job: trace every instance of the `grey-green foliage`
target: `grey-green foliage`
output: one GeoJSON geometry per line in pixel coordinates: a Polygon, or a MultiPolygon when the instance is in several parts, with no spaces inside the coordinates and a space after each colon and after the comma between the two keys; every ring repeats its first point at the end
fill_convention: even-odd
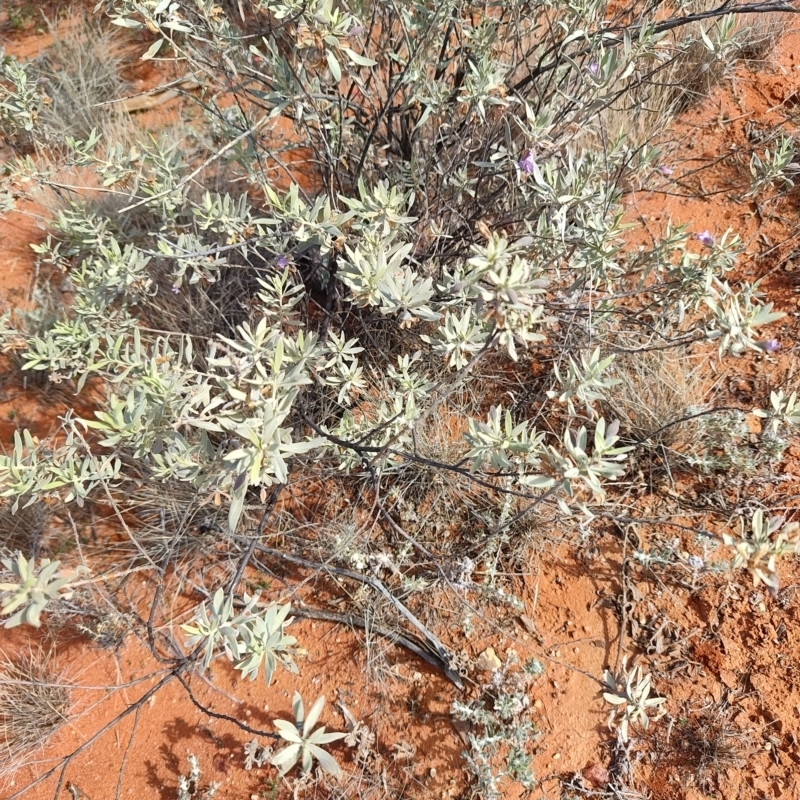
{"type": "Polygon", "coordinates": [[[58,575],[62,562],[42,559],[37,570],[35,559],[27,560],[19,551],[14,559],[2,559],[1,564],[12,576],[12,581],[0,583],[0,593],[5,594],[0,605],[0,615],[10,615],[2,627],[11,628],[25,623],[38,628],[41,623],[41,614],[49,602],[68,594],[69,583],[74,582],[74,575],[58,575]]]}
{"type": "Polygon", "coordinates": [[[81,507],[89,494],[101,484],[108,485],[120,474],[121,461],[112,455],[96,455],[90,451],[75,421],[67,417],[62,425],[65,435],[63,442],[55,444],[43,443],[32,436],[28,430],[15,431],[13,449],[10,455],[0,455],[0,497],[12,499],[12,510],[16,510],[22,498],[27,498],[27,504],[40,501],[45,497],[57,494],[67,502],[75,502],[81,507]]]}
{"type": "Polygon", "coordinates": [[[476,781],[476,794],[488,800],[498,800],[506,795],[510,781],[520,784],[524,789],[531,790],[536,786],[531,749],[539,733],[530,718],[530,693],[533,682],[544,673],[544,665],[535,659],[530,659],[521,665],[515,652],[511,650],[506,654],[505,662],[492,671],[490,682],[482,687],[478,696],[468,700],[455,700],[451,707],[451,714],[460,721],[470,723],[467,735],[469,749],[462,754],[476,781]]]}
{"type": "MultiPolygon", "coordinates": [[[[701,474],[732,471],[740,473],[747,473],[759,467],[780,462],[800,422],[800,409],[798,405],[796,392],[787,393],[784,389],[770,392],[770,409],[754,409],[752,413],[763,421],[760,435],[755,438],[745,412],[737,410],[724,410],[715,412],[711,409],[690,406],[686,408],[687,417],[699,416],[691,423],[691,438],[682,455],[686,462],[701,474]]],[[[765,343],[770,346],[772,340],[765,343]]]]}
{"type": "MultiPolygon", "coordinates": [[[[257,40],[233,36],[240,18],[203,1],[190,9],[175,3],[110,0],[104,5],[115,25],[160,33],[159,58],[178,53],[199,66],[222,52],[220,72],[203,80],[225,80],[225,69],[242,75],[240,113],[222,115],[212,134],[226,137],[208,156],[209,165],[226,156],[253,192],[194,188],[204,175],[190,166],[179,143],[156,137],[128,145],[96,129],[82,139],[65,137],[67,168],[93,171],[115,199],[112,208],[73,198],[57,213],[51,238],[37,248],[41,260],[66,273],[72,301],[54,321],[28,332],[7,315],[0,333],[4,346],[20,346],[26,369],[45,370],[53,381],[98,379],[107,387],[105,407],[81,425],[97,435],[103,457],[84,452],[72,421],[66,442],[44,461],[28,441],[0,462],[4,495],[60,496],[81,501],[98,483],[126,479],[118,457],[127,453],[154,480],[191,482],[204,496],[226,500],[232,530],[241,520],[249,496],[290,479],[293,460],[331,460],[341,471],[359,470],[367,447],[386,470],[400,464],[433,397],[479,360],[522,362],[560,351],[537,407],[529,411],[492,411],[486,421],[469,418],[461,453],[474,471],[497,478],[506,490],[559,492],[562,500],[605,497],[603,485],[624,475],[628,447],[619,444],[617,423],[599,416],[597,403],[613,407],[612,355],[603,342],[648,343],[655,330],[663,342],[707,341],[718,345],[718,357],[759,349],[758,329],[780,317],[755,286],[728,282],[741,246],[733,232],[699,246],[686,230],[670,231],[649,251],[625,255],[618,173],[634,176],[656,164],[656,149],[633,150],[623,135],[610,139],[602,154],[583,144],[577,129],[599,124],[599,111],[637,70],[654,69],[694,41],[723,57],[731,22],[712,23],[699,40],[656,33],[646,13],[637,29],[604,32],[605,4],[597,0],[576,11],[569,3],[503,2],[479,8],[467,0],[450,0],[433,8],[405,0],[391,10],[370,2],[289,4],[261,1],[244,4],[241,13],[269,14],[278,26],[257,40]],[[260,134],[282,116],[330,180],[311,196],[294,179],[281,191],[259,157],[260,134]],[[189,334],[182,317],[201,295],[209,300],[216,284],[238,273],[242,293],[219,328],[189,334]],[[149,323],[152,311],[169,307],[173,293],[178,307],[157,331],[149,323]],[[538,77],[529,66],[556,50],[562,54],[538,77]],[[391,345],[375,348],[372,331],[384,330],[391,345]],[[325,293],[325,322],[320,325],[316,292],[325,293]],[[340,306],[361,322],[346,331],[340,306]],[[242,110],[266,102],[267,113],[252,117],[242,110]],[[573,421],[560,422],[563,403],[573,421]]],[[[47,143],[34,111],[44,100],[28,66],[8,61],[3,72],[3,126],[23,125],[41,150],[47,143]]],[[[47,185],[54,173],[33,155],[17,162],[12,173],[47,185]]]]}
{"type": "MultiPolygon", "coordinates": [[[[91,420],[65,416],[60,437],[48,443],[18,432],[12,453],[0,455],[0,494],[13,504],[57,498],[68,502],[124,491],[136,480],[189,483],[200,500],[226,506],[232,532],[269,487],[291,482],[297,464],[329,477],[337,470],[390,480],[421,460],[420,434],[458,388],[471,397],[444,464],[430,458],[425,467],[481,481],[504,493],[497,528],[542,502],[567,515],[604,502],[610,483],[625,478],[632,445],[614,418],[614,350],[693,346],[717,359],[763,350],[759,330],[780,318],[757,285],[732,281],[742,245],[734,231],[716,236],[678,227],[635,253],[626,245],[622,186],[644,180],[662,158],[658,150],[607,128],[607,111],[647,90],[673,100],[682,76],[666,71],[704,49],[703,76],[726,71],[735,52],[731,17],[658,32],[660,8],[634,3],[628,25],[608,26],[613,9],[605,0],[445,0],[430,5],[416,0],[242,0],[238,3],[105,0],[98,5],[119,28],[152,31],[158,39],[142,56],[176,61],[203,85],[192,143],[161,135],[130,142],[107,126],[59,138],[59,169],[49,160],[50,133],[41,116],[48,99],[31,66],[4,58],[0,80],[0,131],[25,141],[26,154],[9,165],[9,181],[49,190],[68,179],[83,187],[87,173],[100,191],[62,193],[48,239],[35,248],[41,265],[63,274],[66,303],[37,321],[10,311],[1,317],[0,344],[54,382],[98,387],[102,402],[91,420]],[[235,94],[233,109],[215,106],[218,94],[235,94]],[[501,392],[479,373],[505,379],[501,392]]],[[[183,627],[206,668],[219,649],[251,680],[264,664],[268,683],[277,664],[294,670],[287,606],[237,609],[221,589],[183,627]]],[[[505,775],[531,785],[525,694],[508,687],[455,712],[473,723],[469,762],[488,795],[499,793],[494,760],[503,749],[505,775]]],[[[702,445],[685,456],[699,473],[756,464],[740,414],[702,417],[702,445]]],[[[277,726],[290,745],[272,760],[284,772],[297,762],[339,769],[320,746],[339,735],[313,731],[321,703],[305,717],[298,701],[295,720],[277,726]]],[[[794,398],[775,398],[765,426],[777,442],[795,425],[794,398]]],[[[754,165],[762,187],[789,175],[788,145],[754,165]]],[[[40,576],[31,568],[9,590],[26,605],[40,576]]]]}
{"type": "Polygon", "coordinates": [[[525,422],[514,425],[511,413],[498,405],[490,409],[485,423],[473,419],[469,420],[469,430],[465,437],[472,448],[466,455],[472,459],[472,470],[476,471],[487,465],[499,470],[512,469],[515,464],[521,466],[526,462],[538,463],[539,455],[543,453],[542,442],[544,437],[533,429],[529,431],[529,423],[525,422]]]}
{"type": "Polygon", "coordinates": [[[722,540],[733,550],[732,568],[745,568],[751,573],[754,587],[761,582],[765,584],[773,596],[777,596],[780,584],[776,568],[776,560],[783,555],[797,553],[800,548],[800,524],[793,522],[787,523],[784,517],[777,515],[765,518],[762,509],[757,509],[752,515],[749,527],[742,521],[741,531],[738,538],[725,533],[722,540]]]}
{"type": "Polygon", "coordinates": [[[69,316],[65,315],[39,336],[31,336],[24,369],[44,370],[64,378],[76,378],[80,389],[91,374],[103,367],[106,358],[117,356],[126,341],[133,333],[137,323],[130,310],[137,302],[137,297],[147,291],[150,280],[147,270],[149,259],[130,244],[123,249],[113,237],[102,237],[94,246],[93,254],[70,273],[70,282],[75,294],[69,316]]]}
{"type": "Polygon", "coordinates": [[[188,776],[179,775],[178,782],[178,791],[177,800],[212,800],[220,787],[219,783],[213,782],[203,787],[201,781],[202,777],[198,759],[195,755],[190,753],[187,757],[189,764],[189,772],[188,776]]]}
{"type": "Polygon", "coordinates": [[[787,395],[783,389],[771,392],[770,397],[771,409],[754,411],[755,415],[765,420],[765,428],[775,435],[788,431],[800,424],[800,407],[796,390],[787,395]]]}
{"type": "Polygon", "coordinates": [[[190,637],[185,641],[188,648],[203,646],[202,670],[208,668],[219,645],[243,676],[254,681],[263,662],[265,682],[269,685],[278,663],[290,672],[297,673],[297,667],[293,659],[297,643],[295,637],[285,634],[285,628],[293,621],[288,616],[291,610],[290,603],[280,606],[276,604],[269,605],[263,612],[255,611],[258,595],[246,599],[243,610],[235,615],[233,609],[233,598],[225,595],[223,589],[219,588],[212,597],[208,609],[205,602],[200,606],[191,622],[180,626],[190,637]]]}
{"type": "Polygon", "coordinates": [[[532,758],[529,751],[537,730],[526,714],[529,699],[523,690],[500,689],[493,698],[482,698],[466,702],[454,701],[451,714],[457,719],[470,724],[470,730],[468,734],[469,750],[463,754],[469,769],[475,777],[478,790],[486,800],[497,800],[505,796],[504,785],[508,780],[516,782],[526,789],[532,789],[536,782],[532,767],[532,758]]]}
{"type": "MultiPolygon", "coordinates": [[[[571,497],[578,483],[602,500],[604,482],[624,475],[625,449],[614,444],[615,422],[599,417],[595,404],[613,395],[612,355],[592,341],[619,336],[686,340],[688,332],[719,345],[719,355],[758,349],[757,330],[780,317],[755,287],[726,280],[742,247],[734,233],[697,248],[687,231],[671,232],[648,253],[624,256],[619,187],[612,179],[614,170],[648,169],[657,156],[653,148],[636,153],[618,136],[601,155],[581,146],[573,125],[594,123],[605,98],[638,68],[659,63],[685,45],[643,24],[637,36],[601,33],[605,4],[592,3],[579,30],[571,6],[557,2],[549,10],[521,0],[497,5],[489,15],[460,0],[429,10],[408,0],[397,5],[374,40],[362,34],[370,15],[388,12],[370,3],[254,4],[281,24],[274,34],[246,45],[230,37],[237,20],[201,2],[190,12],[171,3],[134,4],[117,0],[106,4],[115,25],[160,31],[159,57],[169,56],[171,37],[180,32],[189,61],[203,61],[209,47],[225,54],[225,64],[250,77],[242,97],[267,97],[271,117],[284,116],[335,180],[311,198],[292,180],[284,193],[235,146],[269,119],[225,116],[231,127],[218,155],[229,151],[263,201],[257,204],[247,192],[190,191],[194,178],[177,143],[155,138],[126,146],[95,130],[86,139],[66,138],[67,164],[92,171],[121,198],[113,214],[76,199],[59,211],[51,238],[38,248],[40,258],[67,272],[73,302],[54,322],[28,334],[24,366],[82,386],[92,376],[109,386],[107,404],[88,425],[111,453],[130,452],[157,480],[192,482],[203,494],[227,497],[231,529],[241,520],[249,492],[289,481],[292,458],[333,458],[345,472],[362,465],[357,446],[401,450],[413,442],[415,426],[448,374],[484,358],[521,360],[552,347],[564,348],[537,418],[564,403],[571,416],[586,414],[596,433],[582,423],[544,433],[529,420],[492,413],[486,423],[470,419],[463,452],[475,471],[511,470],[503,484],[537,490],[560,487],[571,497]],[[260,259],[243,320],[201,342],[181,328],[154,333],[147,324],[148,309],[211,287],[229,270],[232,257],[240,271],[260,259]],[[398,351],[374,352],[368,339],[345,331],[336,318],[321,340],[308,296],[308,282],[347,301],[370,326],[384,321],[404,343],[398,351]],[[562,52],[543,85],[529,75],[550,15],[559,20],[562,52]],[[299,399],[324,396],[339,411],[300,425],[299,399]],[[471,45],[470,57],[450,48],[453,25],[471,45]],[[389,123],[364,97],[399,107],[389,123]],[[138,212],[152,222],[136,234],[122,223],[138,212]],[[650,310],[640,318],[628,314],[632,290],[650,310]],[[388,63],[403,65],[397,79],[382,73],[388,63]],[[565,113],[561,97],[569,86],[575,101],[565,113]],[[520,60],[504,43],[513,42],[528,55],[520,60]],[[380,368],[364,369],[366,348],[380,368]]],[[[80,499],[99,479],[114,478],[116,461],[89,464],[84,457],[69,481],[50,481],[44,466],[27,463],[28,481],[15,480],[5,494],[69,492],[80,499]]],[[[27,66],[7,61],[3,84],[6,127],[17,117],[37,138],[36,93],[27,66]]],[[[725,24],[703,33],[702,44],[716,54],[727,39],[725,24]]],[[[15,168],[29,180],[51,179],[30,157],[15,168]]],[[[34,460],[29,446],[8,461],[6,470],[34,460]]],[[[5,323],[2,338],[17,345],[25,332],[5,323]]]]}
{"type": "Polygon", "coordinates": [[[764,420],[760,439],[761,445],[768,458],[774,461],[779,461],[790,442],[789,438],[800,423],[800,405],[795,391],[788,394],[782,389],[770,393],[770,408],[766,410],[756,409],[753,413],[764,420]]]}
{"type": "MultiPolygon", "coordinates": [[[[737,411],[724,411],[719,413],[703,415],[697,422],[697,434],[689,450],[685,455],[686,459],[691,466],[702,474],[733,471],[744,472],[754,468],[758,460],[756,452],[748,446],[749,428],[744,413],[737,411]]],[[[688,414],[696,413],[697,409],[688,408],[688,414]]]]}
{"type": "Polygon", "coordinates": [[[0,126],[9,136],[18,136],[22,133],[33,136],[39,125],[41,117],[40,113],[43,103],[43,96],[36,86],[36,80],[17,60],[5,55],[4,50],[0,50],[0,126]]]}
{"type": "MultiPolygon", "coordinates": [[[[560,476],[562,488],[570,497],[573,492],[573,482],[577,480],[584,484],[596,498],[603,498],[606,494],[602,483],[621,477],[625,471],[624,462],[632,446],[618,446],[619,436],[619,424],[616,420],[607,426],[602,416],[596,423],[593,438],[589,440],[587,428],[582,427],[576,432],[567,427],[563,436],[563,451],[549,444],[546,456],[551,475],[560,476]]],[[[539,477],[526,477],[525,482],[538,486],[549,486],[558,484],[558,477],[539,477]]]]}
{"type": "Polygon", "coordinates": [[[619,379],[602,376],[613,362],[614,354],[600,359],[600,348],[595,348],[588,360],[582,354],[580,366],[570,355],[566,372],[562,374],[556,363],[554,367],[554,376],[560,385],[559,390],[551,390],[547,395],[552,398],[557,397],[560,403],[566,403],[571,416],[576,415],[574,401],[584,404],[589,414],[593,414],[592,401],[601,400],[607,396],[606,390],[619,383],[619,379]]]}
{"type": "Polygon", "coordinates": [[[794,186],[793,176],[800,170],[800,165],[795,160],[796,151],[794,139],[781,132],[775,142],[774,146],[765,148],[763,157],[754,152],[750,159],[751,187],[745,196],[753,196],[777,183],[784,189],[789,189],[794,186]]]}
{"type": "Polygon", "coordinates": [[[334,776],[339,775],[341,771],[337,762],[322,746],[344,738],[347,734],[340,732],[326,732],[325,726],[314,729],[325,704],[325,697],[320,695],[306,715],[302,697],[295,691],[292,704],[295,717],[294,722],[279,719],[274,721],[280,736],[289,744],[271,757],[270,763],[278,768],[281,775],[285,775],[300,761],[303,773],[307,773],[311,770],[314,760],[318,762],[323,771],[334,776]]]}
{"type": "Polygon", "coordinates": [[[618,726],[620,739],[625,743],[629,738],[629,729],[631,724],[639,724],[645,731],[649,726],[650,720],[649,711],[667,702],[665,697],[651,696],[652,675],[643,673],[641,666],[637,665],[628,671],[623,661],[621,676],[617,679],[606,669],[604,676],[604,683],[607,689],[603,694],[604,699],[613,706],[608,719],[609,727],[618,726]]]}

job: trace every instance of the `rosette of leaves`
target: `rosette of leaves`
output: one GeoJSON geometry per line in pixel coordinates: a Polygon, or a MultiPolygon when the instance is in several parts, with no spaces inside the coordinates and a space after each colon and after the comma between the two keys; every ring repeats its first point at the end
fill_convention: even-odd
{"type": "Polygon", "coordinates": [[[649,726],[650,718],[647,714],[649,710],[666,702],[666,697],[650,697],[652,677],[648,674],[644,675],[639,665],[625,673],[625,664],[623,660],[623,676],[620,681],[607,670],[603,682],[609,691],[603,693],[604,699],[613,706],[608,721],[611,728],[619,717],[619,734],[623,742],[628,740],[630,724],[638,722],[646,731],[649,726]]]}
{"type": "Polygon", "coordinates": [[[291,655],[295,650],[297,643],[297,638],[285,634],[284,630],[294,619],[287,618],[292,606],[288,603],[282,606],[272,605],[261,615],[250,617],[239,624],[236,645],[238,649],[238,657],[233,665],[242,672],[242,676],[254,681],[263,661],[265,665],[265,680],[268,686],[278,664],[288,671],[297,674],[298,669],[291,655]]]}
{"type": "Polygon", "coordinates": [[[210,664],[217,646],[221,644],[226,655],[242,673],[244,677],[254,680],[262,664],[265,663],[265,680],[268,686],[278,664],[294,674],[298,671],[292,657],[297,645],[296,637],[285,635],[285,629],[293,620],[288,617],[292,605],[270,605],[260,614],[252,613],[259,599],[257,594],[252,597],[245,597],[245,606],[241,613],[234,614],[232,596],[226,597],[222,588],[218,588],[207,607],[205,602],[200,606],[191,622],[180,627],[189,635],[185,645],[190,648],[201,645],[205,653],[200,668],[205,671],[210,664]]]}
{"type": "Polygon", "coordinates": [[[323,749],[324,745],[343,738],[348,734],[341,732],[326,732],[326,726],[313,730],[325,704],[325,696],[320,696],[305,717],[303,701],[299,693],[295,692],[293,700],[294,723],[284,720],[274,720],[280,736],[290,744],[273,756],[270,763],[277,768],[282,776],[288,773],[299,760],[304,774],[310,772],[315,758],[324,772],[334,776],[339,775],[341,770],[335,759],[323,749]]]}
{"type": "Polygon", "coordinates": [[[625,474],[625,466],[621,463],[627,459],[627,453],[632,450],[633,446],[616,446],[619,440],[619,421],[615,420],[606,426],[606,421],[601,416],[596,423],[593,439],[589,439],[587,429],[583,426],[576,432],[568,428],[563,433],[564,453],[550,445],[544,456],[546,474],[525,476],[524,481],[527,485],[548,488],[560,482],[563,490],[569,497],[574,495],[573,481],[580,481],[598,498],[605,498],[605,490],[601,481],[613,481],[625,474]]]}
{"type": "Polygon", "coordinates": [[[798,403],[797,392],[793,392],[787,396],[783,389],[776,391],[772,391],[770,395],[771,408],[767,410],[757,409],[753,411],[754,415],[765,420],[765,427],[768,427],[772,434],[776,435],[783,430],[788,430],[800,424],[800,403],[798,403]]]}
{"type": "Polygon", "coordinates": [[[773,597],[777,595],[779,588],[779,578],[776,571],[776,559],[786,553],[795,553],[800,551],[800,523],[795,522],[787,523],[783,516],[773,516],[765,519],[761,509],[757,509],[752,516],[750,533],[743,532],[738,540],[727,534],[723,534],[724,543],[735,550],[731,566],[735,569],[744,567],[751,573],[755,587],[761,582],[767,586],[773,597]]]}
{"type": "Polygon", "coordinates": [[[554,365],[553,373],[560,386],[561,391],[553,390],[546,392],[550,399],[558,398],[558,402],[567,405],[570,416],[577,416],[574,400],[581,403],[589,416],[596,416],[592,405],[593,401],[606,399],[607,394],[606,390],[620,383],[619,379],[603,376],[603,374],[613,362],[615,358],[613,354],[603,359],[600,358],[600,349],[598,346],[587,360],[586,354],[581,354],[581,366],[572,357],[568,355],[568,365],[563,375],[558,368],[558,364],[554,365]]]}
{"type": "Polygon", "coordinates": [[[40,615],[50,601],[66,596],[60,592],[72,581],[72,576],[62,577],[55,576],[61,565],[61,561],[52,561],[46,558],[41,560],[39,571],[36,570],[35,559],[28,560],[18,551],[16,559],[2,559],[2,564],[16,578],[14,582],[0,583],[0,592],[12,593],[1,602],[0,613],[12,615],[4,623],[4,628],[12,628],[24,623],[39,627],[41,623],[40,615]]]}
{"type": "Polygon", "coordinates": [[[204,649],[204,655],[201,667],[203,671],[209,667],[217,645],[222,643],[229,655],[236,651],[237,625],[241,617],[233,615],[233,597],[225,597],[224,590],[220,586],[212,597],[209,608],[203,602],[198,609],[191,623],[181,625],[182,630],[190,635],[185,644],[189,649],[202,644],[204,649]]]}

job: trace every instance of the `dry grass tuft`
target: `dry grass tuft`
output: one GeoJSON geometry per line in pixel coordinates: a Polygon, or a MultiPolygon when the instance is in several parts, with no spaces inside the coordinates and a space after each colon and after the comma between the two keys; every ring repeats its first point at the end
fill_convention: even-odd
{"type": "MultiPolygon", "coordinates": [[[[582,147],[598,150],[603,148],[622,133],[634,149],[648,144],[663,145],[661,139],[675,117],[708,95],[711,90],[729,76],[738,61],[759,61],[767,57],[794,19],[792,14],[772,12],[737,15],[734,21],[734,40],[722,58],[711,52],[699,38],[701,28],[713,38],[720,19],[695,24],[688,29],[696,39],[687,46],[681,42],[687,31],[681,30],[673,35],[672,43],[665,53],[671,53],[671,58],[660,67],[655,62],[650,76],[635,75],[609,88],[608,95],[619,97],[598,114],[596,124],[586,127],[586,132],[580,139],[582,147]]],[[[681,4],[681,13],[702,13],[719,7],[717,0],[697,0],[681,4]]]]}
{"type": "Polygon", "coordinates": [[[11,503],[0,506],[0,552],[9,553],[20,551],[28,557],[36,555],[43,546],[47,530],[49,517],[49,510],[43,502],[37,502],[25,507],[25,498],[23,498],[16,513],[12,513],[11,503]]]}
{"type": "MultiPolygon", "coordinates": [[[[132,531],[137,547],[155,562],[188,565],[195,562],[199,563],[210,554],[219,551],[224,534],[227,530],[227,512],[222,508],[211,503],[191,485],[177,482],[163,483],[145,479],[120,501],[120,510],[133,521],[132,531]]],[[[245,518],[244,525],[253,521],[245,518]]]]}
{"type": "Polygon", "coordinates": [[[42,111],[42,123],[60,139],[69,136],[86,139],[93,129],[103,129],[117,113],[109,102],[124,94],[126,84],[121,75],[124,58],[123,47],[118,33],[104,29],[95,22],[77,19],[58,26],[50,25],[54,41],[33,63],[34,71],[50,100],[42,111]]]}
{"type": "Polygon", "coordinates": [[[667,350],[657,350],[617,356],[614,375],[620,382],[613,390],[613,401],[607,410],[607,417],[620,419],[620,434],[628,441],[641,442],[648,452],[664,455],[670,450],[680,450],[691,441],[693,429],[691,422],[679,422],[704,405],[712,388],[699,363],[695,363],[686,355],[667,350]]]}
{"type": "Polygon", "coordinates": [[[767,14],[759,14],[755,13],[741,15],[739,19],[740,39],[739,38],[740,57],[747,61],[758,61],[764,59],[775,47],[784,34],[796,23],[795,15],[791,13],[784,13],[774,12],[767,14]]]}
{"type": "Polygon", "coordinates": [[[42,747],[51,735],[56,732],[66,720],[70,705],[70,688],[51,667],[51,654],[40,649],[12,657],[3,654],[0,664],[0,772],[7,772],[19,766],[21,757],[32,750],[42,747]]]}
{"type": "Polygon", "coordinates": [[[752,750],[751,737],[737,727],[732,720],[733,713],[726,701],[722,700],[699,708],[689,709],[678,717],[669,728],[669,736],[663,733],[664,725],[659,726],[659,732],[654,743],[656,760],[654,767],[656,773],[678,777],[677,785],[694,785],[705,794],[715,794],[718,790],[718,776],[728,770],[738,770],[744,766],[748,752],[752,750]]]}

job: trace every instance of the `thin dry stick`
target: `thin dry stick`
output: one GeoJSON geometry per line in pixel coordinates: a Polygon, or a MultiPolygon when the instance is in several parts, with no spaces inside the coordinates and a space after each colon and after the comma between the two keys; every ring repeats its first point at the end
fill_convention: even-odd
{"type": "Polygon", "coordinates": [[[627,550],[629,525],[624,528],[621,567],[621,574],[622,592],[620,616],[620,629],[615,664],[615,673],[619,671],[627,624],[627,608],[628,596],[627,573],[627,550]]]}
{"type": "Polygon", "coordinates": [[[256,549],[260,552],[310,569],[327,571],[369,586],[382,595],[393,605],[408,622],[420,632],[426,641],[428,652],[435,657],[438,666],[453,684],[460,689],[465,688],[461,679],[450,667],[451,655],[438,639],[400,600],[395,597],[383,583],[377,578],[330,565],[323,564],[277,550],[264,545],[257,544],[256,549]]]}
{"type": "Polygon", "coordinates": [[[272,491],[264,509],[257,529],[253,534],[247,549],[240,559],[235,573],[229,582],[228,593],[232,594],[240,581],[260,539],[264,532],[267,523],[283,489],[286,484],[276,484],[272,491]]]}
{"type": "Polygon", "coordinates": [[[136,732],[138,724],[141,706],[137,706],[135,713],[133,723],[129,739],[120,766],[115,795],[115,800],[120,800],[123,778],[128,758],[136,732]]]}

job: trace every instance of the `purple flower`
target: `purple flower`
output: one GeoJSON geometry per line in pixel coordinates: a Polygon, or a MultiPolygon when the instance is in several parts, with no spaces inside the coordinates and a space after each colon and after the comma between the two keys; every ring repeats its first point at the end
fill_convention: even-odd
{"type": "Polygon", "coordinates": [[[534,155],[534,152],[531,148],[518,163],[519,169],[526,174],[530,174],[533,173],[536,166],[534,155]]]}
{"type": "Polygon", "coordinates": [[[599,63],[595,59],[588,65],[588,70],[591,75],[595,77],[599,75],[600,69],[599,63]]]}
{"type": "Polygon", "coordinates": [[[348,33],[348,36],[352,37],[356,37],[361,35],[364,31],[364,27],[359,24],[354,22],[353,26],[351,28],[348,33]]]}
{"type": "Polygon", "coordinates": [[[672,175],[674,171],[673,169],[666,165],[662,165],[657,169],[663,176],[668,177],[672,175]]]}
{"type": "Polygon", "coordinates": [[[283,268],[289,265],[290,261],[287,255],[280,255],[276,261],[276,266],[283,268]]]}
{"type": "Polygon", "coordinates": [[[699,233],[695,235],[696,240],[702,244],[707,247],[714,247],[714,238],[708,229],[704,231],[699,233]]]}
{"type": "Polygon", "coordinates": [[[175,285],[174,284],[171,288],[172,293],[177,295],[180,291],[180,287],[175,285]]]}
{"type": "Polygon", "coordinates": [[[697,571],[703,569],[705,565],[703,559],[697,556],[693,555],[689,555],[687,559],[687,563],[692,570],[697,571]]]}
{"type": "Polygon", "coordinates": [[[775,339],[761,341],[756,343],[759,348],[763,351],[767,353],[772,353],[776,352],[781,349],[781,344],[779,340],[775,339]]]}

